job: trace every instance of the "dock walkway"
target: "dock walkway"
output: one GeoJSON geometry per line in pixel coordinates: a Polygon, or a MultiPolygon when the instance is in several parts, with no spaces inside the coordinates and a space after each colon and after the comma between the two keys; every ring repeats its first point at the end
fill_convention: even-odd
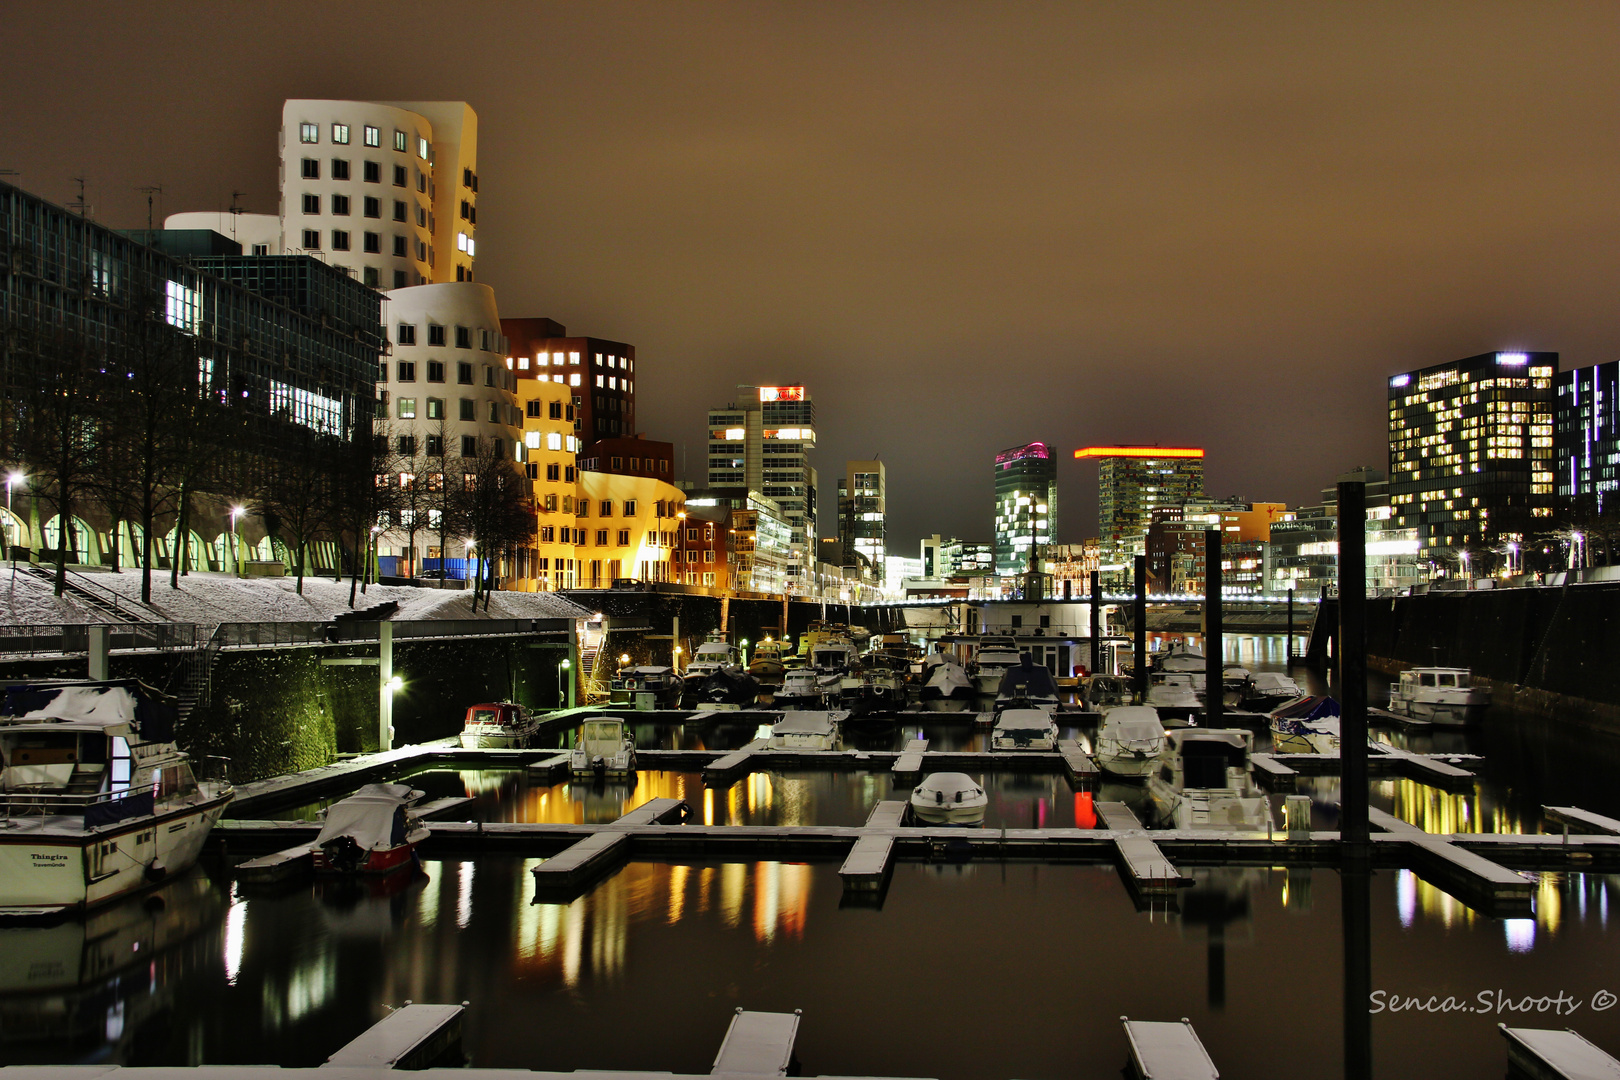
{"type": "Polygon", "coordinates": [[[1184,1018],[1178,1022],[1136,1021],[1120,1017],[1127,1037],[1131,1061],[1142,1080],[1218,1080],[1219,1075],[1210,1056],[1188,1020],[1184,1018]]]}
{"type": "Polygon", "coordinates": [[[1417,857],[1413,869],[1421,876],[1480,910],[1497,915],[1507,909],[1529,911],[1535,885],[1523,876],[1476,853],[1456,845],[1450,836],[1430,834],[1377,808],[1369,808],[1369,819],[1371,824],[1409,843],[1417,857]]]}
{"type": "Polygon", "coordinates": [[[1513,1028],[1498,1023],[1498,1029],[1507,1041],[1510,1070],[1536,1080],[1620,1080],[1620,1062],[1572,1030],[1513,1028]]]}
{"type": "Polygon", "coordinates": [[[1164,854],[1130,809],[1124,803],[1104,801],[1096,804],[1097,814],[1111,832],[1120,833],[1113,840],[1119,868],[1128,887],[1139,897],[1159,896],[1174,893],[1177,889],[1193,884],[1193,879],[1179,870],[1164,854]]]}
{"type": "Polygon", "coordinates": [[[906,801],[881,801],[870,813],[865,829],[861,831],[839,871],[846,889],[857,891],[879,891],[891,872],[897,832],[901,829],[908,807],[906,801]]]}

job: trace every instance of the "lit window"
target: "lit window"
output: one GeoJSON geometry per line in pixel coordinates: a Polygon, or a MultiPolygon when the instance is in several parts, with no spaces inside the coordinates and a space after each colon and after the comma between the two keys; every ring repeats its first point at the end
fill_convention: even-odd
{"type": "Polygon", "coordinates": [[[605,376],[599,373],[595,377],[595,383],[596,387],[601,388],[605,386],[605,376]]]}
{"type": "Polygon", "coordinates": [[[401,152],[408,152],[408,138],[407,133],[397,129],[394,133],[394,150],[401,152]]]}
{"type": "Polygon", "coordinates": [[[400,419],[412,419],[416,418],[416,399],[402,397],[397,399],[397,414],[400,419]]]}
{"type": "Polygon", "coordinates": [[[530,449],[540,449],[540,432],[529,431],[524,434],[524,444],[530,449]]]}
{"type": "Polygon", "coordinates": [[[466,233],[462,232],[458,232],[457,237],[457,247],[458,251],[467,251],[468,245],[468,238],[466,233]]]}
{"type": "Polygon", "coordinates": [[[569,352],[569,361],[570,365],[578,365],[580,362],[580,354],[577,352],[569,352]]]}
{"type": "Polygon", "coordinates": [[[364,127],[364,145],[371,147],[380,147],[380,130],[374,126],[368,125],[364,127]]]}
{"type": "Polygon", "coordinates": [[[574,373],[569,376],[569,385],[572,387],[577,387],[581,386],[581,377],[579,373],[574,373]]]}
{"type": "Polygon", "coordinates": [[[617,377],[613,376],[608,376],[608,388],[613,389],[617,389],[617,377]]]}
{"type": "Polygon", "coordinates": [[[470,237],[467,239],[466,250],[469,257],[475,257],[476,253],[475,248],[475,239],[470,237]]]}
{"type": "Polygon", "coordinates": [[[349,126],[345,124],[340,124],[334,123],[332,126],[332,141],[335,144],[346,145],[350,142],[349,126]]]}
{"type": "Polygon", "coordinates": [[[319,132],[318,125],[313,123],[302,123],[300,126],[300,142],[309,144],[318,143],[319,132]]]}
{"type": "Polygon", "coordinates": [[[518,358],[518,370],[529,370],[530,366],[530,360],[527,356],[518,358]]]}
{"type": "Polygon", "coordinates": [[[418,154],[421,159],[427,160],[429,156],[429,144],[427,139],[418,136],[418,154]]]}
{"type": "Polygon", "coordinates": [[[546,435],[546,449],[556,451],[562,449],[562,436],[558,433],[550,433],[546,435]]]}

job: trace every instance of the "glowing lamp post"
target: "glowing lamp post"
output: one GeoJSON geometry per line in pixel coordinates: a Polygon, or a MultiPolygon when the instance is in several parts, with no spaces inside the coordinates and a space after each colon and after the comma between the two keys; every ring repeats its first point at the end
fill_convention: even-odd
{"type": "Polygon", "coordinates": [[[5,475],[5,504],[6,512],[5,535],[5,546],[11,548],[11,580],[15,586],[16,580],[16,540],[13,536],[16,526],[11,523],[11,490],[29,478],[22,473],[14,470],[5,475]]]}
{"type": "Polygon", "coordinates": [[[240,546],[238,528],[238,521],[247,512],[243,506],[233,506],[230,510],[231,536],[231,570],[236,576],[241,577],[240,546]]]}
{"type": "Polygon", "coordinates": [[[572,666],[570,659],[565,657],[560,662],[558,669],[558,686],[559,708],[564,707],[565,700],[564,693],[564,680],[572,666]]]}

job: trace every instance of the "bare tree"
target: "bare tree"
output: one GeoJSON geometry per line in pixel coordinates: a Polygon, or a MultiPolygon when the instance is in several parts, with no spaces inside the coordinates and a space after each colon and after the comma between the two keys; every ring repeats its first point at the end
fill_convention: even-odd
{"type": "Polygon", "coordinates": [[[487,610],[489,594],[495,588],[497,567],[503,556],[511,560],[518,545],[526,545],[534,536],[536,520],[529,483],[502,440],[485,437],[478,440],[476,455],[464,460],[467,487],[463,494],[468,524],[483,560],[474,593],[474,605],[482,596],[487,610]]]}
{"type": "Polygon", "coordinates": [[[342,440],[299,425],[289,425],[280,454],[267,467],[258,501],[266,523],[293,552],[298,594],[302,593],[310,545],[324,533],[330,521],[333,491],[332,462],[342,451],[342,440]]]}
{"type": "Polygon", "coordinates": [[[97,350],[85,338],[57,327],[45,327],[25,334],[16,351],[24,396],[18,431],[20,456],[33,472],[34,488],[56,511],[58,538],[55,551],[55,595],[65,593],[68,554],[75,549],[74,510],[80,498],[90,494],[98,450],[98,430],[104,416],[107,380],[97,350]]]}
{"type": "Polygon", "coordinates": [[[386,425],[381,425],[376,432],[361,432],[344,443],[336,464],[334,513],[339,537],[348,537],[350,554],[350,607],[355,607],[357,589],[363,592],[362,576],[368,584],[370,545],[377,531],[388,527],[398,511],[398,463],[390,444],[390,434],[386,425]]]}

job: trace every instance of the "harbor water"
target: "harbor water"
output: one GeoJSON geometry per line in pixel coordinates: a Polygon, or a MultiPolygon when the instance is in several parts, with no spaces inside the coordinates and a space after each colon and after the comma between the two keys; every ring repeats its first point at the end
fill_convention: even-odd
{"type": "MultiPolygon", "coordinates": [[[[139,898],[54,926],[0,926],[0,1062],[315,1065],[401,1002],[468,1002],[463,1049],[474,1066],[556,1070],[613,1069],[707,1073],[734,1009],[804,1010],[796,1054],[801,1075],[923,1076],[951,1080],[1118,1078],[1127,1053],[1118,1019],[1191,1019],[1223,1076],[1338,1075],[1344,1051],[1343,886],[1333,869],[1195,866],[1173,909],[1137,906],[1112,866],[947,858],[898,863],[879,907],[849,903],[834,862],[630,862],[569,904],[534,904],[533,859],[425,860],[419,873],[366,883],[318,881],[245,891],[210,864],[139,898]]],[[[1377,1076],[1499,1077],[1506,1067],[1497,1025],[1573,1028],[1610,1050],[1620,1049],[1620,978],[1620,954],[1607,922],[1620,914],[1620,876],[1537,873],[1534,917],[1502,920],[1477,913],[1405,869],[1371,875],[1372,1056],[1377,1076]]],[[[753,772],[727,788],[706,788],[696,771],[644,768],[632,782],[533,779],[525,770],[428,767],[400,773],[430,797],[471,796],[455,817],[481,821],[606,822],[653,797],[685,798],[703,824],[859,825],[879,801],[908,793],[883,770],[753,772]]],[[[1432,832],[1542,832],[1541,804],[1574,805],[1620,817],[1616,745],[1497,714],[1477,729],[1417,735],[1381,728],[1375,736],[1416,751],[1482,755],[1472,790],[1444,791],[1407,779],[1374,777],[1371,803],[1432,832]]],[[[1060,773],[988,772],[986,829],[1092,826],[1095,800],[1141,801],[1141,789],[1119,784],[1075,793],[1060,773]]],[[[745,717],[710,725],[637,726],[641,747],[733,749],[756,737],[758,724],[745,717]]],[[[979,749],[984,733],[967,716],[898,724],[868,736],[870,749],[896,748],[920,733],[937,749],[979,749]]],[[[1322,828],[1336,825],[1338,779],[1300,777],[1322,828]]],[[[1255,642],[1254,668],[1281,668],[1281,638],[1255,642]]],[[[277,818],[313,817],[322,803],[278,809],[277,818]]],[[[1088,741],[1095,729],[1066,718],[1064,735],[1088,741]]]]}

